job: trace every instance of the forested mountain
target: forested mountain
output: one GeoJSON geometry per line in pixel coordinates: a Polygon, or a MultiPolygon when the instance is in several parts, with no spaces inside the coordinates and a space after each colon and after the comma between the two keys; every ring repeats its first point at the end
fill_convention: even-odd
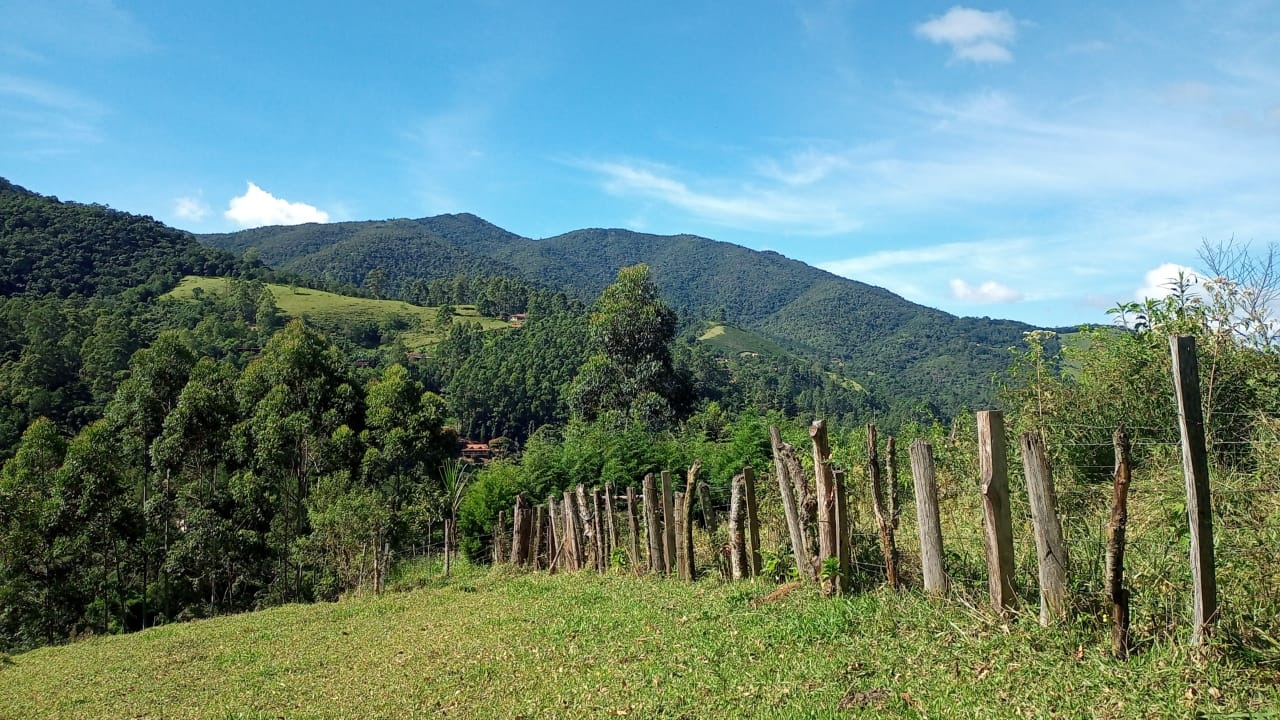
{"type": "Polygon", "coordinates": [[[167,227],[148,217],[129,214],[98,205],[61,202],[56,198],[36,194],[0,178],[0,296],[53,294],[62,297],[76,294],[85,296],[114,294],[158,278],[174,282],[185,274],[228,274],[238,263],[230,254],[199,244],[190,233],[167,227]]]}
{"type": "Polygon", "coordinates": [[[467,213],[410,220],[264,228],[224,235],[202,236],[202,241],[238,252],[255,246],[268,264],[326,278],[343,278],[357,283],[376,267],[384,269],[387,287],[404,293],[411,278],[474,272],[478,262],[489,274],[509,274],[590,300],[612,281],[621,267],[646,263],[665,300],[690,317],[720,317],[824,362],[841,362],[844,372],[897,408],[920,408],[943,415],[990,401],[993,375],[1009,366],[1009,348],[1019,344],[1030,325],[1013,321],[958,317],[910,302],[886,290],[831,274],[772,252],[763,252],[691,235],[661,236],[616,229],[585,229],[541,240],[520,237],[467,213]]]}

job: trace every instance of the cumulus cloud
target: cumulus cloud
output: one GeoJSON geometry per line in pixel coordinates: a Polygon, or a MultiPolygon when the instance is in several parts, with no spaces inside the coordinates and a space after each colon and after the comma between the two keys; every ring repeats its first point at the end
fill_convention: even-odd
{"type": "Polygon", "coordinates": [[[1015,302],[1023,299],[1023,294],[1013,289],[994,281],[987,281],[976,287],[970,285],[962,279],[952,279],[949,283],[952,295],[955,299],[971,303],[990,304],[1015,302]]]}
{"type": "Polygon", "coordinates": [[[944,44],[951,47],[954,59],[983,63],[1011,62],[1014,57],[1007,46],[1016,37],[1017,25],[1012,15],[1004,10],[989,12],[954,5],[943,16],[931,18],[915,27],[916,34],[936,44],[944,44]]]}
{"type": "Polygon", "coordinates": [[[269,225],[290,225],[306,223],[326,223],[330,220],[328,213],[306,203],[288,201],[274,196],[252,182],[248,182],[247,191],[242,195],[232,198],[228,209],[224,212],[224,216],[242,227],[255,227],[269,225]]]}
{"type": "Polygon", "coordinates": [[[175,199],[173,213],[180,219],[196,222],[204,220],[210,214],[210,208],[201,198],[185,196],[175,199]]]}
{"type": "Polygon", "coordinates": [[[1157,267],[1147,271],[1144,277],[1143,286],[1134,291],[1134,298],[1140,302],[1148,298],[1163,298],[1172,294],[1174,285],[1180,274],[1191,283],[1193,293],[1199,284],[1199,278],[1195,270],[1189,267],[1173,263],[1164,263],[1157,267]]]}

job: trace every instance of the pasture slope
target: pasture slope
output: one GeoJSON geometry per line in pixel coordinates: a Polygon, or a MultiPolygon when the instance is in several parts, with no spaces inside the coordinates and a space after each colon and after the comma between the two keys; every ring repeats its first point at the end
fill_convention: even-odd
{"type": "Polygon", "coordinates": [[[1280,704],[1280,671],[1235,660],[1227,649],[1213,646],[1200,658],[1178,643],[1147,646],[1126,663],[1111,659],[1095,633],[1077,628],[1042,630],[1030,613],[1004,623],[962,601],[935,602],[915,593],[881,589],[840,600],[825,600],[802,588],[771,602],[759,601],[775,588],[762,580],[728,585],[710,577],[692,585],[617,575],[521,573],[466,567],[449,582],[424,569],[398,581],[403,591],[306,606],[295,605],[39,649],[0,661],[0,718],[45,718],[749,718],[900,717],[963,718],[1273,716],[1280,704]]]}

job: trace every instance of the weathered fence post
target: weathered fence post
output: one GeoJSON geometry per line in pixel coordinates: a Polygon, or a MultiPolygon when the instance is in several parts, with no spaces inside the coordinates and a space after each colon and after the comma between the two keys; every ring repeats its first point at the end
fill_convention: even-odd
{"type": "MultiPolygon", "coordinates": [[[[839,559],[839,548],[837,530],[835,523],[835,487],[833,470],[830,464],[830,454],[825,421],[820,419],[812,422],[809,431],[812,443],[815,479],[815,485],[817,489],[817,517],[819,548],[819,568],[826,567],[829,559],[839,559]]],[[[824,593],[833,594],[838,588],[839,582],[837,578],[829,578],[834,581],[824,587],[824,593]]]]}
{"type": "Polygon", "coordinates": [[[1020,447],[1022,452],[1037,552],[1041,602],[1040,623],[1046,626],[1057,620],[1065,619],[1068,610],[1067,581],[1069,558],[1058,515],[1056,493],[1043,439],[1038,432],[1023,432],[1020,437],[1020,447]]]}
{"type": "Polygon", "coordinates": [[[615,548],[618,546],[619,535],[617,525],[615,521],[615,497],[612,483],[606,483],[604,490],[604,507],[606,514],[606,556],[611,558],[615,548]]]}
{"type": "Polygon", "coordinates": [[[924,585],[927,593],[936,596],[944,595],[947,591],[947,578],[944,570],[942,540],[932,447],[922,438],[917,438],[910,447],[910,455],[920,543],[921,561],[924,585]]]}
{"type": "Polygon", "coordinates": [[[563,533],[558,525],[559,509],[553,496],[549,496],[547,500],[547,507],[548,525],[550,534],[548,548],[548,571],[554,573],[559,569],[563,543],[562,544],[563,533]]]}
{"type": "Polygon", "coordinates": [[[578,527],[580,534],[580,541],[577,547],[579,554],[579,568],[595,568],[597,561],[597,534],[593,517],[593,504],[589,501],[585,485],[580,483],[575,490],[578,515],[578,527]]]}
{"type": "Polygon", "coordinates": [[[642,484],[644,507],[644,512],[647,532],[649,563],[650,573],[665,573],[662,532],[659,523],[658,516],[659,512],[657,491],[653,475],[650,473],[645,475],[642,484]]]}
{"type": "Polygon", "coordinates": [[[1203,645],[1217,618],[1217,598],[1208,461],[1198,373],[1198,363],[1194,336],[1175,336],[1170,338],[1175,390],[1177,401],[1190,532],[1190,558],[1193,587],[1193,621],[1192,644],[1203,645]]]}
{"type": "MultiPolygon", "coordinates": [[[[867,435],[868,468],[872,489],[873,510],[877,524],[885,567],[886,579],[890,586],[896,590],[899,586],[897,552],[894,534],[897,520],[895,511],[896,501],[891,498],[897,492],[891,487],[896,479],[891,477],[890,499],[887,503],[878,450],[877,428],[873,423],[866,427],[867,435]]],[[[893,447],[893,439],[889,438],[889,448],[893,447]]],[[[886,449],[892,456],[892,450],[886,449]]]]}
{"type": "Polygon", "coordinates": [[[532,504],[525,493],[520,493],[516,498],[513,513],[512,547],[510,561],[512,565],[521,566],[529,565],[532,525],[532,504]]]}
{"type": "Polygon", "coordinates": [[[691,579],[687,574],[688,554],[689,546],[686,540],[686,517],[685,512],[686,494],[682,489],[674,491],[674,521],[676,533],[676,574],[679,579],[687,581],[691,579]]]}
{"type": "Polygon", "coordinates": [[[749,466],[743,468],[745,500],[745,505],[747,520],[748,557],[751,576],[759,576],[762,568],[762,559],[760,551],[760,523],[758,515],[758,500],[756,492],[756,478],[753,469],[749,466]]]}
{"type": "Polygon", "coordinates": [[[562,506],[564,523],[562,543],[563,551],[562,556],[565,562],[565,567],[572,572],[582,568],[581,535],[575,497],[571,491],[566,490],[563,494],[563,502],[562,506]]]}
{"type": "Polygon", "coordinates": [[[993,410],[977,412],[977,425],[980,473],[984,515],[984,541],[987,559],[991,604],[1002,615],[1015,606],[1016,599],[1014,581],[1014,561],[1012,541],[1012,528],[1007,471],[1006,439],[1002,412],[993,410]]]}
{"type": "Polygon", "coordinates": [[[847,489],[843,471],[836,469],[833,473],[833,523],[836,534],[836,556],[838,560],[837,566],[839,573],[835,588],[838,593],[842,594],[847,592],[851,586],[852,574],[852,566],[851,537],[849,524],[848,511],[847,489]]]}
{"type": "Polygon", "coordinates": [[[533,539],[531,547],[531,565],[534,570],[543,570],[543,548],[546,536],[545,527],[547,523],[547,511],[545,506],[539,505],[534,508],[533,539]]]}
{"type": "Polygon", "coordinates": [[[1122,425],[1114,433],[1115,466],[1113,489],[1113,505],[1108,526],[1106,556],[1106,583],[1107,593],[1112,605],[1112,653],[1119,659],[1128,659],[1130,646],[1129,627],[1130,620],[1129,591],[1123,586],[1123,572],[1127,522],[1128,518],[1127,507],[1128,491],[1131,480],[1130,447],[1129,438],[1122,425]]]}
{"type": "Polygon", "coordinates": [[[497,520],[494,526],[492,542],[492,563],[495,565],[505,562],[505,555],[503,545],[503,538],[505,522],[505,517],[503,511],[499,511],[497,520]]]}
{"type": "Polygon", "coordinates": [[[640,559],[639,526],[636,509],[636,495],[633,487],[628,485],[626,494],[631,567],[633,574],[640,575],[640,559]]]}
{"type": "Polygon", "coordinates": [[[813,565],[808,550],[808,545],[788,469],[783,456],[784,452],[783,443],[776,426],[770,426],[770,433],[775,469],[792,547],[793,557],[799,576],[816,583],[813,565]]]}
{"type": "Polygon", "coordinates": [[[734,477],[731,482],[731,499],[729,517],[729,543],[731,578],[736,581],[744,579],[749,574],[746,550],[745,525],[745,478],[740,474],[734,477]]]}
{"type": "Polygon", "coordinates": [[[686,549],[687,578],[690,582],[696,578],[696,566],[693,539],[693,524],[692,506],[695,499],[696,489],[698,483],[697,479],[702,463],[701,459],[696,459],[687,472],[682,515],[683,521],[683,543],[686,549]]]}
{"type": "Polygon", "coordinates": [[[602,492],[600,488],[594,488],[591,494],[591,501],[592,517],[595,547],[596,570],[602,574],[608,570],[609,559],[606,553],[607,542],[605,536],[605,528],[602,516],[603,507],[602,492]]]}
{"type": "Polygon", "coordinates": [[[675,546],[676,530],[674,520],[674,512],[673,489],[670,472],[661,470],[662,516],[663,540],[662,544],[664,556],[663,567],[663,572],[669,574],[675,572],[676,559],[675,546]]]}

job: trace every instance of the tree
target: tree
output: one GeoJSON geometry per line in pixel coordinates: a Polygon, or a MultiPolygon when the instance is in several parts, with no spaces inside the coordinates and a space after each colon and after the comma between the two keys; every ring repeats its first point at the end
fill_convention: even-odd
{"type": "Polygon", "coordinates": [[[569,391],[571,409],[576,417],[591,420],[615,412],[623,423],[638,421],[652,427],[658,427],[676,418],[688,405],[688,383],[674,371],[670,346],[676,332],[677,315],[662,301],[645,264],[620,269],[617,281],[605,289],[596,304],[590,320],[590,346],[592,353],[580,370],[569,391]]]}

